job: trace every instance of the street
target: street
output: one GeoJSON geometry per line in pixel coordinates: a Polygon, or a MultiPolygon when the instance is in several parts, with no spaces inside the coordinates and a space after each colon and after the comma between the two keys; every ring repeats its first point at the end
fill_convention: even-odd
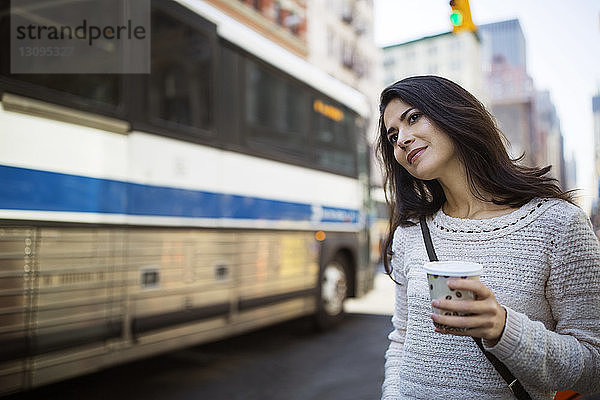
{"type": "Polygon", "coordinates": [[[367,400],[379,398],[383,376],[384,354],[388,344],[387,335],[391,329],[390,315],[393,303],[393,288],[387,276],[380,274],[376,280],[376,288],[363,299],[347,301],[347,318],[336,328],[327,332],[315,332],[307,319],[294,320],[245,335],[209,344],[194,347],[116,367],[94,374],[39,388],[30,392],[9,396],[6,400],[42,399],[47,400],[84,399],[88,400],[153,399],[268,400],[272,399],[303,400],[367,400]]]}

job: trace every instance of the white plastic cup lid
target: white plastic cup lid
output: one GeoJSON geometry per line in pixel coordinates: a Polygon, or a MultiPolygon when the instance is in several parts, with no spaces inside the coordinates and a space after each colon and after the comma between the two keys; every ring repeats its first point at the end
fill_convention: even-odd
{"type": "Polygon", "coordinates": [[[429,274],[445,276],[476,276],[481,274],[483,269],[482,265],[478,263],[462,261],[434,261],[425,263],[423,267],[424,271],[429,274]]]}

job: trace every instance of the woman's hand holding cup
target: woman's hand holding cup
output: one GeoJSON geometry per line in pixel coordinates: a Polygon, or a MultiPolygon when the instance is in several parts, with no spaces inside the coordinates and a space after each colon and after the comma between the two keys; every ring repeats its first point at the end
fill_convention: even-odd
{"type": "Polygon", "coordinates": [[[443,313],[433,313],[432,318],[437,324],[453,328],[458,328],[457,330],[440,328],[436,327],[436,332],[455,335],[479,337],[485,339],[488,346],[494,346],[500,338],[504,329],[506,317],[506,310],[497,301],[493,292],[478,280],[454,278],[449,280],[447,284],[450,290],[457,291],[469,291],[473,293],[475,300],[456,300],[436,299],[432,300],[432,305],[443,313]]]}
{"type": "Polygon", "coordinates": [[[427,274],[432,302],[432,317],[436,332],[461,336],[470,336],[483,338],[488,346],[494,346],[502,335],[504,329],[506,317],[506,310],[497,302],[493,292],[478,280],[483,268],[481,264],[469,262],[455,261],[435,261],[426,263],[423,268],[427,274]]]}

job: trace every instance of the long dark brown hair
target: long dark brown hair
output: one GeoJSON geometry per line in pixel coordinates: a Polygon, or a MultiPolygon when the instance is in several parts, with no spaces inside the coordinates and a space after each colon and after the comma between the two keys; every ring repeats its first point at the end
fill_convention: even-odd
{"type": "Polygon", "coordinates": [[[391,100],[398,99],[418,109],[450,138],[460,161],[464,164],[471,192],[478,199],[512,207],[520,207],[536,197],[557,198],[573,202],[572,192],[562,192],[557,180],[546,176],[552,166],[541,168],[524,166],[517,163],[522,157],[511,159],[505,147],[506,139],[483,104],[459,85],[445,78],[434,76],[417,76],[404,79],[389,86],[382,91],[380,102],[379,133],[376,145],[378,156],[382,164],[384,175],[384,189],[389,207],[389,228],[383,248],[383,260],[386,272],[391,275],[392,271],[389,259],[394,232],[399,225],[406,226],[411,225],[422,216],[430,216],[441,208],[447,199],[438,180],[420,180],[409,174],[395,159],[393,146],[388,140],[383,118],[384,111],[391,100]]]}

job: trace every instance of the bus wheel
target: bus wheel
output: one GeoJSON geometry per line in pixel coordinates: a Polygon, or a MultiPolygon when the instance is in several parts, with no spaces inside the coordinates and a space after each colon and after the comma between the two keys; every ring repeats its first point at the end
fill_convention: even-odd
{"type": "Polygon", "coordinates": [[[316,321],[318,329],[325,329],[334,326],[342,320],[344,313],[344,302],[347,297],[348,291],[348,269],[346,260],[340,256],[337,256],[329,261],[321,271],[318,298],[318,308],[316,316],[316,321]]]}

